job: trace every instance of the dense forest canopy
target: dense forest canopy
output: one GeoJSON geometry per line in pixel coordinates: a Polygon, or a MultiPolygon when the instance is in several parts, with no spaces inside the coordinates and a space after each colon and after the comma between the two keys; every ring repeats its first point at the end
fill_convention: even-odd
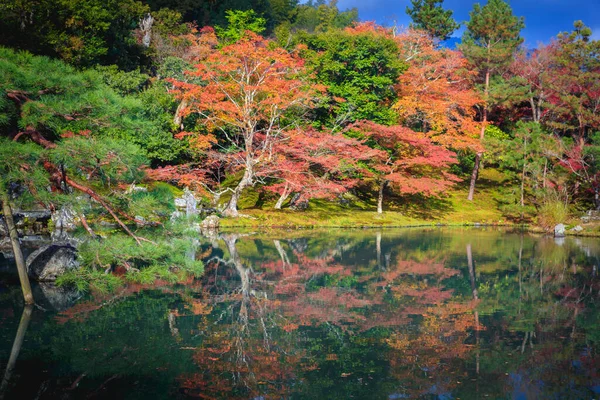
{"type": "Polygon", "coordinates": [[[18,202],[55,207],[68,202],[73,191],[89,195],[125,228],[127,219],[159,222],[166,212],[159,207],[163,198],[131,199],[125,191],[131,183],[154,185],[158,181],[189,188],[226,215],[236,216],[244,193],[258,193],[260,207],[270,204],[276,208],[307,208],[311,199],[372,199],[379,212],[403,202],[404,196],[437,196],[470,183],[468,200],[477,199],[477,184],[483,169],[498,172],[499,197],[494,200],[506,218],[526,222],[555,211],[600,207],[600,167],[597,160],[600,143],[600,45],[584,22],[576,21],[571,32],[557,32],[554,40],[533,50],[522,47],[521,31],[527,23],[503,0],[474,4],[458,49],[448,49],[441,44],[461,26],[440,0],[413,0],[406,10],[413,22],[407,30],[360,22],[357,9],[340,10],[336,0],[299,2],[295,0],[212,1],[132,0],[21,1],[9,0],[0,4],[0,133],[3,150],[28,156],[1,158],[2,190],[18,202]]]}

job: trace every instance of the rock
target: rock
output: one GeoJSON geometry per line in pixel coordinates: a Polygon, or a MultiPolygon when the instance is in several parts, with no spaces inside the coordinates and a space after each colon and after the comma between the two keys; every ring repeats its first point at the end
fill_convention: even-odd
{"type": "Polygon", "coordinates": [[[189,217],[198,214],[197,205],[197,201],[193,193],[186,188],[184,192],[183,197],[185,199],[186,205],[186,216],[189,217]]]}
{"type": "Polygon", "coordinates": [[[554,231],[554,237],[559,238],[565,237],[565,232],[566,228],[564,224],[559,224],[555,226],[554,231]]]}
{"type": "Polygon", "coordinates": [[[9,236],[8,229],[5,222],[3,217],[0,217],[0,237],[7,237],[9,236]]]}
{"type": "Polygon", "coordinates": [[[68,232],[74,231],[76,227],[76,222],[78,218],[77,214],[71,204],[67,204],[57,211],[51,214],[51,218],[54,225],[54,229],[52,232],[51,236],[54,241],[62,241],[66,239],[70,236],[68,232]]]}
{"type": "Polygon", "coordinates": [[[34,298],[36,299],[36,303],[40,304],[42,308],[61,312],[66,310],[74,305],[78,299],[82,297],[82,294],[73,288],[56,286],[53,282],[40,282],[34,289],[34,298]]]}
{"type": "Polygon", "coordinates": [[[171,221],[175,221],[175,220],[183,218],[185,214],[182,212],[178,211],[174,211],[171,215],[170,219],[171,221]]]}
{"type": "Polygon", "coordinates": [[[148,189],[146,187],[138,186],[134,184],[131,184],[127,190],[126,193],[129,194],[136,192],[144,192],[144,193],[148,192],[148,189]]]}
{"type": "Polygon", "coordinates": [[[175,198],[174,203],[175,203],[175,207],[180,208],[186,208],[186,200],[183,198],[175,198]]]}
{"type": "Polygon", "coordinates": [[[596,210],[587,210],[589,211],[585,215],[581,217],[582,222],[586,223],[600,220],[600,211],[596,210]]]}
{"type": "Polygon", "coordinates": [[[146,219],[141,216],[137,215],[134,217],[137,227],[144,227],[146,224],[146,219]]]}
{"type": "Polygon", "coordinates": [[[79,268],[79,263],[77,260],[77,253],[76,248],[69,244],[61,243],[54,243],[40,248],[27,257],[26,265],[28,273],[34,280],[43,281],[55,281],[57,277],[70,270],[79,268]]]}
{"type": "Polygon", "coordinates": [[[573,228],[569,230],[572,232],[582,232],[584,228],[579,225],[578,225],[573,228]]]}
{"type": "Polygon", "coordinates": [[[210,215],[203,220],[200,225],[200,228],[205,231],[214,231],[219,229],[220,224],[220,220],[218,216],[214,215],[210,215]]]}

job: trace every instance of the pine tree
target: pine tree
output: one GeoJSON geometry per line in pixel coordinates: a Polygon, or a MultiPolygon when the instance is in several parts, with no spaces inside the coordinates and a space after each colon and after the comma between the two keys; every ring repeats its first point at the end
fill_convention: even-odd
{"type": "MultiPolygon", "coordinates": [[[[490,0],[483,8],[480,4],[475,4],[473,10],[470,14],[470,21],[466,24],[467,29],[463,37],[460,48],[472,65],[478,70],[480,78],[483,82],[483,97],[485,102],[482,112],[482,123],[480,138],[484,138],[485,130],[488,120],[488,113],[491,105],[490,98],[490,83],[493,76],[498,73],[510,63],[516,50],[524,40],[520,36],[520,32],[524,27],[524,21],[523,17],[514,16],[510,5],[502,0],[490,0]]],[[[472,174],[468,200],[473,200],[475,184],[479,171],[482,153],[477,153],[474,169],[472,174]]]]}
{"type": "Polygon", "coordinates": [[[452,17],[453,12],[450,10],[444,10],[442,7],[443,0],[412,0],[412,8],[407,7],[406,12],[412,19],[411,27],[427,31],[433,37],[439,40],[447,40],[454,31],[461,26],[452,17]]]}

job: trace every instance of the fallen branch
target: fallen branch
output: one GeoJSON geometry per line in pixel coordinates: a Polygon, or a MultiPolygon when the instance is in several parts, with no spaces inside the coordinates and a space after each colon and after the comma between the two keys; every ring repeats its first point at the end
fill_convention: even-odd
{"type": "Polygon", "coordinates": [[[126,233],[135,239],[138,245],[142,245],[141,244],[140,238],[133,233],[121,220],[108,204],[95,192],[91,189],[74,181],[70,177],[65,176],[65,182],[72,187],[88,195],[93,199],[99,203],[110,213],[113,218],[121,227],[126,233]]]}

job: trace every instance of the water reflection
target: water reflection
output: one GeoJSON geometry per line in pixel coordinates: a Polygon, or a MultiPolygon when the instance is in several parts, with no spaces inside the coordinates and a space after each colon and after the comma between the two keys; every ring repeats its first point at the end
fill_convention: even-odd
{"type": "MultiPolygon", "coordinates": [[[[8,394],[21,399],[29,386],[46,388],[38,398],[104,397],[112,393],[127,393],[130,398],[399,398],[595,398],[600,390],[598,346],[600,339],[599,285],[597,274],[600,240],[567,238],[560,246],[551,239],[524,234],[489,230],[448,230],[432,229],[241,235],[223,234],[209,242],[199,242],[194,257],[205,259],[205,277],[176,288],[165,283],[150,291],[140,286],[130,286],[118,294],[87,300],[54,317],[41,313],[31,328],[11,381],[5,385],[8,394]],[[35,362],[44,372],[33,373],[25,367],[35,362]]],[[[2,318],[12,303],[0,297],[0,335],[8,337],[2,318]]],[[[0,361],[4,361],[9,348],[0,347],[0,361]]]]}

